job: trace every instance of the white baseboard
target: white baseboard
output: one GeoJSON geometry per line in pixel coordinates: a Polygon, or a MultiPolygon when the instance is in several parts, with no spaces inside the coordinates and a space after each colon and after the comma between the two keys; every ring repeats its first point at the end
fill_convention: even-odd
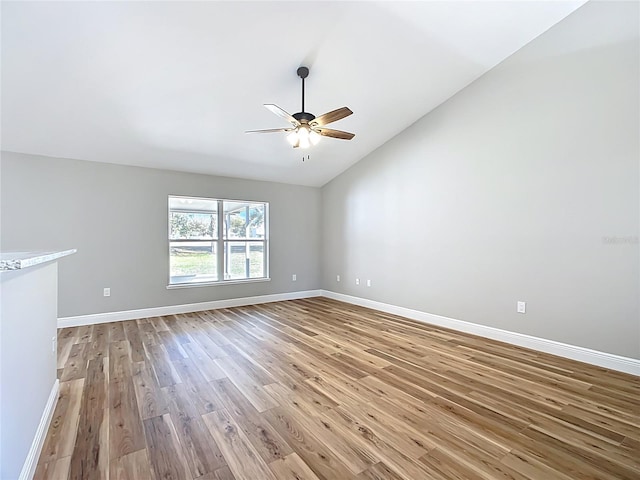
{"type": "Polygon", "coordinates": [[[19,480],[32,480],[36,470],[37,464],[46,436],[48,429],[54,413],[58,398],[59,388],[59,380],[56,379],[49,396],[34,438],[20,473],[19,480]]]}
{"type": "Polygon", "coordinates": [[[321,290],[308,290],[276,294],[220,300],[198,303],[175,305],[142,309],[67,317],[58,318],[57,327],[62,328],[129,320],[152,317],[209,310],[259,304],[280,301],[315,297],[323,295],[321,290]]]}
{"type": "Polygon", "coordinates": [[[201,311],[321,296],[401,316],[422,322],[480,336],[598,366],[640,376],[640,360],[616,355],[546,339],[504,330],[407,308],[324,290],[309,290],[270,295],[247,297],[198,303],[169,306],[58,318],[58,328],[87,325],[201,311]]]}
{"type": "Polygon", "coordinates": [[[402,307],[325,290],[323,290],[321,296],[401,316],[422,322],[480,336],[531,349],[587,363],[609,369],[640,376],[640,360],[598,351],[532,336],[504,330],[402,307]]]}

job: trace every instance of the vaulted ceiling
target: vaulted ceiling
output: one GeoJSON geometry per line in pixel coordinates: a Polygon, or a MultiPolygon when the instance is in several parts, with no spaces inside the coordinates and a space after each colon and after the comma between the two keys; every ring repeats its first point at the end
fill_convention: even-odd
{"type": "Polygon", "coordinates": [[[584,0],[568,1],[335,2],[331,1],[259,2],[2,2],[2,149],[9,151],[316,186],[325,184],[582,5],[584,0]],[[323,138],[319,145],[305,151],[291,149],[283,134],[245,135],[244,130],[289,126],[261,105],[273,102],[291,113],[300,111],[300,81],[295,72],[301,64],[311,68],[306,84],[306,110],[316,115],[348,105],[355,114],[329,126],[357,134],[352,141],[323,138]]]}

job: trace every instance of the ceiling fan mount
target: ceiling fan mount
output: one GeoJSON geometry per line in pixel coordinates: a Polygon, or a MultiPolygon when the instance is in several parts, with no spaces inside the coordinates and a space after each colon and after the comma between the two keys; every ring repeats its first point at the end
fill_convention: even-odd
{"type": "Polygon", "coordinates": [[[353,133],[330,129],[323,127],[326,125],[346,117],[354,113],[347,107],[343,107],[324,114],[317,117],[309,112],[305,112],[305,80],[309,74],[309,68],[301,65],[297,70],[297,75],[302,79],[302,107],[300,112],[290,114],[274,104],[265,104],[264,106],[275,114],[287,120],[293,126],[289,128],[284,128],[248,131],[244,133],[263,133],[286,132],[290,134],[286,137],[294,148],[306,148],[317,143],[322,136],[341,139],[350,140],[355,136],[353,133]]]}
{"type": "Polygon", "coordinates": [[[308,77],[309,73],[309,68],[304,66],[300,66],[297,70],[297,75],[303,80],[308,77]]]}

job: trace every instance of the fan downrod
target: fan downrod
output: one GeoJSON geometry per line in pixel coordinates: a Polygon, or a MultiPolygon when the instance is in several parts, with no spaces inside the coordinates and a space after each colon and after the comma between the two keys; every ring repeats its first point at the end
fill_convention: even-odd
{"type": "Polygon", "coordinates": [[[308,67],[302,66],[297,69],[297,75],[301,78],[302,84],[302,108],[300,113],[292,115],[300,122],[303,118],[309,121],[316,117],[311,114],[305,112],[305,78],[309,75],[309,71],[308,67]],[[297,115],[301,115],[301,117],[295,116],[297,115]]]}

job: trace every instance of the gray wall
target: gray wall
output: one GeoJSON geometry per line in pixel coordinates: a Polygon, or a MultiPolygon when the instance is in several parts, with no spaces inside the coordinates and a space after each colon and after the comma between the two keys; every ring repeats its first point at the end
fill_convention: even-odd
{"type": "Polygon", "coordinates": [[[639,79],[638,2],[590,2],[324,187],[323,192],[323,288],[333,291],[634,358],[640,358],[639,281],[639,79]],[[527,301],[527,314],[516,314],[517,300],[527,301]],[[363,279],[356,287],[355,277],[363,279]]]}
{"type": "Polygon", "coordinates": [[[0,246],[2,250],[59,250],[77,248],[78,252],[60,264],[59,297],[59,317],[128,310],[306,290],[319,288],[320,189],[314,188],[149,169],[2,152],[1,165],[1,228],[0,246]],[[265,201],[270,202],[270,282],[188,288],[167,290],[168,279],[167,198],[168,194],[265,201]],[[111,297],[103,297],[103,287],[111,287],[111,297]],[[292,273],[297,274],[297,282],[290,281],[292,273]]]}

